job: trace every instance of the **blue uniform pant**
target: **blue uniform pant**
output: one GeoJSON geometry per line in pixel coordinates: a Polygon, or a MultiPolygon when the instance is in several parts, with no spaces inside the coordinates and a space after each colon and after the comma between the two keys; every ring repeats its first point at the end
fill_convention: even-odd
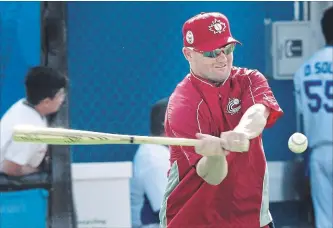
{"type": "Polygon", "coordinates": [[[332,161],[333,153],[333,145],[324,145],[318,147],[313,150],[310,156],[310,169],[311,191],[313,204],[315,217],[315,222],[316,228],[333,228],[333,209],[332,211],[333,193],[332,189],[333,183],[333,165],[332,161]]]}

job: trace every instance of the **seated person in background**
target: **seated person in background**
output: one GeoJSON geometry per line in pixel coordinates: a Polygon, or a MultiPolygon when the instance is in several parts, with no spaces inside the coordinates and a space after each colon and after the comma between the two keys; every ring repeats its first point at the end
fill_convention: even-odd
{"type": "MultiPolygon", "coordinates": [[[[169,167],[169,151],[168,147],[161,145],[140,145],[134,157],[133,166],[134,173],[131,182],[131,203],[132,225],[133,228],[143,227],[147,227],[151,228],[155,227],[159,227],[159,212],[165,190],[167,183],[167,174],[169,167]]],[[[168,103],[168,99],[162,99],[152,106],[150,118],[150,130],[152,136],[164,136],[164,123],[166,108],[168,103]]]]}
{"type": "Polygon", "coordinates": [[[16,125],[32,125],[46,128],[47,124],[46,116],[53,113],[57,112],[64,100],[65,96],[65,90],[68,84],[66,77],[59,72],[48,67],[39,66],[31,68],[26,76],[25,81],[26,98],[20,99],[7,110],[0,122],[0,171],[11,176],[18,176],[27,175],[38,171],[38,168],[45,156],[47,148],[47,145],[43,144],[39,144],[15,142],[12,140],[13,128],[16,125]]]}

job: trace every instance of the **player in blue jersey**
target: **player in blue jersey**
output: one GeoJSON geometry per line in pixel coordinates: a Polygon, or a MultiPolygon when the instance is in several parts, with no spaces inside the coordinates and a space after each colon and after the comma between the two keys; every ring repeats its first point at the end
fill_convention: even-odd
{"type": "Polygon", "coordinates": [[[332,62],[333,58],[333,7],[329,7],[325,12],[321,22],[322,29],[326,42],[326,46],[318,51],[305,62],[295,74],[294,81],[297,108],[303,116],[303,120],[304,132],[308,138],[311,150],[310,159],[310,173],[311,191],[315,217],[315,222],[316,228],[324,228],[333,227],[333,213],[332,209],[333,195],[332,187],[333,183],[332,159],[333,149],[332,123],[333,117],[333,66],[332,62]]]}

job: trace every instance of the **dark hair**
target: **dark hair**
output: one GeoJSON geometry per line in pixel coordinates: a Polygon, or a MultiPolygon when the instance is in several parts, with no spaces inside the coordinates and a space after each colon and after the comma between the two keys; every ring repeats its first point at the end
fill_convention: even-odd
{"type": "Polygon", "coordinates": [[[26,95],[27,101],[33,105],[38,105],[43,99],[48,98],[52,99],[61,88],[67,88],[68,82],[66,77],[58,71],[49,67],[43,66],[38,66],[30,69],[27,74],[25,79],[25,83],[26,95]]]}
{"type": "Polygon", "coordinates": [[[321,20],[321,24],[322,30],[323,33],[326,41],[326,44],[332,44],[333,42],[333,7],[329,7],[329,8],[325,10],[324,14],[321,20]]]}
{"type": "Polygon", "coordinates": [[[150,119],[150,130],[152,135],[158,136],[163,134],[164,132],[164,125],[165,115],[168,103],[168,98],[165,98],[160,100],[154,104],[151,110],[150,119]]]}

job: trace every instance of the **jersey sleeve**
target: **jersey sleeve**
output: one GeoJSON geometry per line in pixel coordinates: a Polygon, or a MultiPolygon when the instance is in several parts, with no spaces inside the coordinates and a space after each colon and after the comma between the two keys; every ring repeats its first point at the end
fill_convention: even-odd
{"type": "Polygon", "coordinates": [[[38,153],[38,150],[36,150],[36,146],[34,144],[30,143],[24,143],[11,141],[6,149],[5,158],[7,160],[22,166],[29,165],[32,158],[34,157],[35,153],[38,153]]]}
{"type": "MultiPolygon", "coordinates": [[[[42,144],[23,142],[17,142],[12,139],[13,129],[13,125],[25,124],[44,127],[44,122],[39,116],[33,115],[30,113],[26,113],[26,116],[23,118],[15,119],[14,122],[12,121],[5,120],[4,126],[1,130],[1,133],[7,137],[0,138],[6,140],[6,146],[5,144],[3,155],[4,153],[4,159],[12,162],[21,166],[25,166],[27,165],[36,168],[41,164],[45,155],[47,148],[47,144],[42,144]]],[[[15,118],[12,115],[11,118],[15,118]]]]}
{"type": "Polygon", "coordinates": [[[244,77],[245,83],[244,91],[242,97],[242,113],[245,113],[248,108],[255,104],[262,104],[270,109],[270,115],[267,121],[266,127],[271,127],[276,121],[279,118],[283,115],[283,112],[275,98],[273,93],[266,79],[259,71],[254,71],[248,75],[244,77]]]}
{"type": "MultiPolygon", "coordinates": [[[[204,118],[200,110],[202,103],[201,101],[196,105],[192,105],[186,102],[182,103],[178,103],[174,101],[170,100],[169,103],[166,114],[165,127],[167,137],[187,138],[196,139],[196,133],[209,133],[209,126],[207,122],[207,118],[204,118]]],[[[194,147],[178,146],[170,146],[171,154],[171,161],[176,161],[185,158],[190,166],[195,166],[202,156],[196,153],[194,147]]]]}

